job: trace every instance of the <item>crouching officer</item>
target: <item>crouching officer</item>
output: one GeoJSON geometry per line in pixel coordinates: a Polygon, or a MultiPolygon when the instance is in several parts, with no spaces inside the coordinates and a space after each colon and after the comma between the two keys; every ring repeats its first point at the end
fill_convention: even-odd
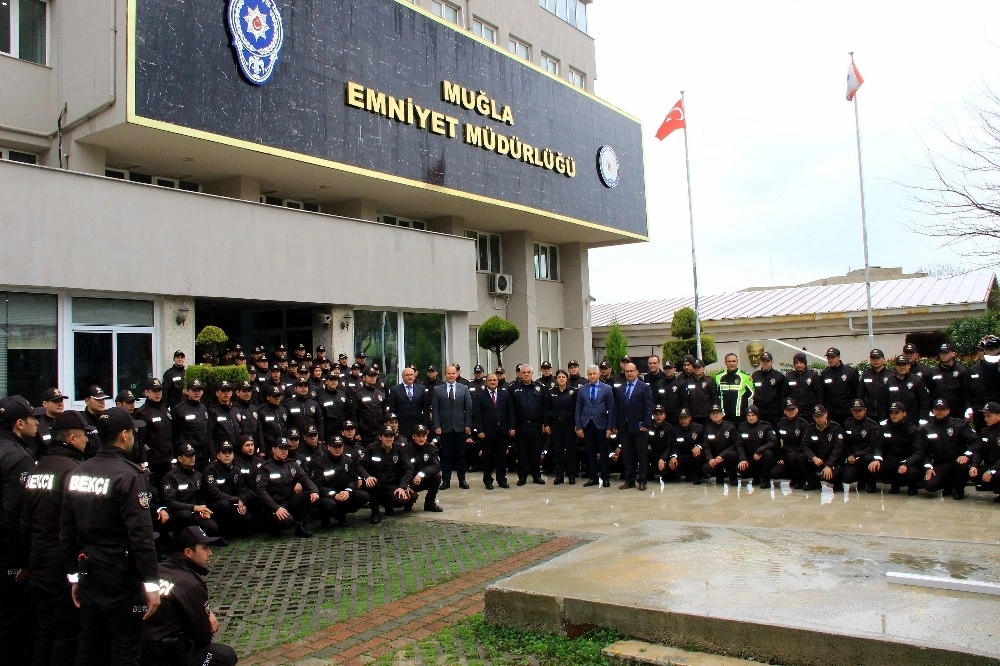
{"type": "Polygon", "coordinates": [[[229,646],[212,643],[211,638],[220,629],[215,615],[210,609],[207,585],[205,579],[212,554],[211,544],[218,541],[218,537],[210,537],[198,526],[189,526],[179,533],[176,540],[178,551],[158,567],[161,604],[159,611],[144,625],[141,658],[140,662],[143,666],[176,665],[194,666],[204,664],[231,666],[239,662],[236,652],[229,646]]]}
{"type": "Polygon", "coordinates": [[[404,507],[412,497],[408,489],[413,476],[413,468],[404,448],[395,442],[396,431],[390,426],[384,426],[378,441],[370,447],[359,471],[365,486],[371,496],[371,512],[370,523],[375,524],[381,522],[380,505],[385,505],[386,515],[394,514],[393,507],[404,507]]]}
{"type": "Polygon", "coordinates": [[[442,512],[443,508],[436,503],[436,498],[441,482],[441,466],[439,453],[435,445],[428,442],[429,431],[427,427],[419,423],[414,429],[411,437],[411,441],[406,448],[414,473],[409,485],[411,496],[404,510],[410,511],[417,499],[419,491],[427,490],[424,502],[424,511],[442,512]]]}
{"type": "Polygon", "coordinates": [[[205,468],[204,479],[207,487],[211,487],[221,493],[222,497],[212,500],[208,505],[214,520],[218,523],[223,534],[233,536],[249,536],[253,531],[253,518],[248,509],[248,505],[254,496],[252,491],[245,484],[240,469],[235,464],[235,449],[229,441],[223,441],[219,446],[215,460],[205,468]]]}
{"type": "Polygon", "coordinates": [[[954,500],[964,500],[964,490],[968,481],[970,464],[979,443],[975,432],[961,419],[951,417],[950,407],[946,400],[939,398],[932,403],[933,418],[920,429],[925,455],[924,489],[929,492],[943,490],[945,495],[950,494],[954,500]]]}
{"type": "Polygon", "coordinates": [[[907,494],[911,496],[916,495],[924,474],[921,466],[924,460],[923,441],[918,435],[917,427],[907,420],[906,406],[900,402],[892,402],[889,407],[889,419],[882,431],[883,441],[877,444],[872,461],[869,465],[869,473],[881,475],[883,483],[890,483],[889,494],[899,494],[901,485],[908,485],[907,494]]]}
{"type": "Polygon", "coordinates": [[[151,516],[149,510],[151,496],[142,470],[129,460],[136,428],[146,424],[135,420],[123,409],[114,406],[101,414],[95,420],[101,447],[96,456],[83,462],[70,474],[64,497],[61,521],[60,542],[73,600],[80,609],[80,633],[77,658],[79,664],[109,663],[116,664],[134,664],[139,657],[143,621],[153,616],[160,604],[158,571],[151,516]]]}
{"type": "Polygon", "coordinates": [[[314,457],[310,462],[309,475],[318,488],[320,497],[318,504],[321,516],[321,525],[324,529],[329,526],[329,518],[334,518],[339,526],[346,526],[347,522],[346,517],[348,513],[354,513],[363,507],[368,505],[370,500],[369,494],[360,488],[360,477],[354,457],[345,454],[345,441],[340,435],[334,435],[327,442],[327,455],[314,457]]]}
{"type": "Polygon", "coordinates": [[[187,526],[198,525],[207,533],[214,536],[219,534],[219,526],[212,517],[214,512],[207,505],[225,498],[218,490],[205,484],[202,473],[196,469],[196,450],[190,443],[184,443],[177,450],[177,463],[173,469],[164,476],[161,482],[161,495],[162,505],[157,512],[161,520],[166,512],[165,528],[176,535],[187,526]]]}
{"type": "Polygon", "coordinates": [[[312,533],[306,527],[312,504],[319,501],[319,491],[297,461],[289,460],[289,446],[287,440],[283,438],[271,449],[272,458],[261,467],[256,483],[258,498],[271,516],[272,535],[277,536],[281,530],[293,526],[297,537],[311,537],[312,533]]]}

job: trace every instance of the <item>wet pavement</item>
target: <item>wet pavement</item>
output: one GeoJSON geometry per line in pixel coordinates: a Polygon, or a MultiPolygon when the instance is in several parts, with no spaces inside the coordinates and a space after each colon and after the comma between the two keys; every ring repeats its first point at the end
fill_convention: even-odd
{"type": "Polygon", "coordinates": [[[493,585],[486,594],[487,619],[525,628],[569,632],[590,625],[614,628],[644,640],[666,642],[702,651],[795,664],[887,663],[942,664],[1000,663],[994,656],[1000,631],[1000,597],[889,584],[884,577],[889,570],[1000,583],[1000,508],[991,494],[972,491],[964,502],[923,494],[919,496],[793,491],[784,484],[770,491],[729,486],[676,484],[649,486],[646,491],[560,486],[527,486],[506,491],[469,490],[460,506],[452,506],[452,490],[440,494],[448,519],[602,533],[606,537],[493,585]]]}
{"type": "Polygon", "coordinates": [[[858,493],[833,493],[827,485],[820,491],[791,490],[786,480],[770,491],[747,486],[742,482],[738,487],[718,486],[711,482],[698,487],[687,483],[649,484],[646,491],[618,490],[619,481],[613,480],[610,488],[562,485],[529,485],[488,491],[470,474],[471,490],[460,490],[454,485],[437,496],[446,513],[428,517],[464,522],[547,529],[596,534],[616,534],[649,519],[668,520],[721,526],[776,527],[862,535],[926,538],[1000,545],[1000,505],[993,503],[994,494],[967,488],[967,498],[961,501],[921,492],[918,496],[858,493]]]}

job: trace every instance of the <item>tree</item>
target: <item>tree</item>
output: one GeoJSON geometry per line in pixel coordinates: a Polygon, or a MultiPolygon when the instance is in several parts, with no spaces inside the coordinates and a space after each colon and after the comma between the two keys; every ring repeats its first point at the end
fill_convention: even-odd
{"type": "Polygon", "coordinates": [[[502,365],[502,353],[519,339],[520,335],[519,331],[515,324],[498,316],[493,316],[480,325],[478,333],[478,343],[481,348],[491,351],[497,356],[498,363],[502,365]]]}
{"type": "Polygon", "coordinates": [[[613,369],[618,369],[621,359],[627,355],[627,340],[623,334],[617,318],[613,318],[609,332],[605,339],[605,359],[613,369]]]}
{"type": "MultiPolygon", "coordinates": [[[[663,359],[672,361],[676,365],[680,366],[683,357],[687,355],[696,356],[697,352],[696,325],[695,311],[691,308],[687,307],[675,311],[671,324],[671,335],[674,339],[666,339],[662,347],[663,359]]],[[[702,359],[707,366],[718,361],[713,336],[702,333],[702,359]]]]}
{"type": "Polygon", "coordinates": [[[966,103],[973,129],[967,131],[941,132],[952,149],[947,156],[928,148],[925,152],[930,183],[925,186],[911,186],[917,212],[929,214],[929,221],[910,225],[911,229],[928,236],[942,239],[942,246],[952,246],[973,259],[974,268],[997,267],[1000,247],[1000,96],[984,84],[982,101],[966,103]]]}
{"type": "Polygon", "coordinates": [[[985,336],[990,334],[995,335],[1000,334],[1000,312],[993,310],[987,310],[984,314],[974,317],[969,317],[953,321],[945,330],[945,334],[954,346],[957,352],[962,355],[970,355],[975,352],[981,339],[985,336]]]}
{"type": "Polygon", "coordinates": [[[217,358],[217,353],[218,347],[228,341],[228,337],[222,329],[216,326],[208,325],[203,328],[196,337],[196,345],[202,347],[204,356],[208,356],[213,364],[217,358]]]}

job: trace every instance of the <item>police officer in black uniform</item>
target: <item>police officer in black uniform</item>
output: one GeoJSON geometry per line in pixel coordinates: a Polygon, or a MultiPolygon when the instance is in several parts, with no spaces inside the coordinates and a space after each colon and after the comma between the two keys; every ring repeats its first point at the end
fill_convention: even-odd
{"type": "Polygon", "coordinates": [[[134,412],[134,416],[147,424],[137,433],[138,441],[137,445],[146,448],[146,458],[150,473],[150,488],[159,488],[162,478],[169,470],[174,454],[172,414],[163,400],[164,386],[160,379],[155,377],[148,379],[144,393],[145,400],[143,405],[134,412]]]}
{"type": "Polygon", "coordinates": [[[189,444],[195,449],[200,469],[209,463],[214,456],[209,457],[214,447],[211,441],[211,424],[207,407],[201,401],[205,388],[203,382],[199,379],[193,379],[185,390],[185,399],[172,408],[173,420],[173,431],[175,451],[180,449],[182,444],[189,444]]]}
{"type": "Polygon", "coordinates": [[[371,510],[370,522],[375,525],[382,521],[380,506],[384,506],[386,515],[393,515],[395,507],[403,508],[412,498],[408,489],[413,476],[413,467],[404,448],[395,442],[396,432],[391,426],[384,426],[377,441],[369,447],[363,463],[359,464],[359,472],[363,482],[363,486],[371,496],[370,504],[371,510]]]}
{"type": "Polygon", "coordinates": [[[886,384],[892,373],[885,365],[885,357],[882,349],[871,349],[869,357],[870,366],[861,374],[859,383],[858,396],[864,403],[868,416],[876,421],[882,421],[888,419],[888,407],[890,400],[886,384]]]}
{"type": "Polygon", "coordinates": [[[409,442],[405,447],[413,469],[413,475],[409,485],[410,498],[405,508],[408,512],[417,500],[419,492],[427,490],[424,501],[424,511],[437,512],[442,512],[443,508],[437,504],[436,499],[441,484],[442,472],[440,457],[438,450],[434,443],[429,442],[429,429],[422,424],[418,424],[414,429],[409,442]]]}
{"type": "Polygon", "coordinates": [[[822,392],[821,387],[821,380],[817,372],[807,367],[807,355],[803,352],[797,352],[793,357],[793,369],[785,374],[787,387],[786,400],[791,399],[796,403],[797,407],[805,413],[811,413],[813,407],[821,401],[822,392]]]}
{"type": "Polygon", "coordinates": [[[0,588],[0,642],[14,663],[28,662],[31,646],[22,639],[29,633],[30,615],[25,578],[19,571],[27,565],[26,554],[22,551],[19,533],[26,481],[34,465],[34,460],[29,452],[37,432],[37,418],[31,405],[21,396],[15,395],[0,401],[0,483],[2,487],[0,498],[0,588]]]}
{"type": "Polygon", "coordinates": [[[805,480],[804,490],[820,490],[822,480],[832,484],[834,493],[843,490],[841,479],[842,463],[844,456],[844,437],[842,427],[831,419],[827,409],[822,405],[816,405],[813,410],[814,423],[807,427],[803,437],[803,463],[802,475],[805,480]]]}
{"type": "Polygon", "coordinates": [[[805,481],[800,472],[804,464],[804,456],[802,448],[802,438],[809,424],[799,414],[799,406],[793,398],[786,398],[783,416],[775,428],[778,442],[775,458],[775,466],[772,470],[771,478],[791,478],[791,488],[800,488],[804,485],[805,481]]]}
{"type": "Polygon", "coordinates": [[[282,388],[276,385],[272,385],[267,388],[265,403],[258,409],[257,417],[260,433],[260,439],[258,443],[260,450],[265,456],[269,457],[274,446],[286,438],[288,426],[288,414],[282,403],[284,397],[282,388]]]}
{"type": "Polygon", "coordinates": [[[48,446],[52,440],[52,424],[57,416],[63,412],[65,407],[65,396],[57,387],[51,387],[43,392],[41,400],[41,408],[34,410],[38,420],[38,426],[36,436],[36,460],[45,455],[48,446]]]}
{"type": "Polygon", "coordinates": [[[113,406],[102,414],[97,425],[102,447],[96,456],[81,463],[70,475],[64,496],[60,535],[63,558],[74,601],[80,609],[80,634],[77,663],[135,664],[139,655],[143,621],[153,616],[160,604],[157,564],[150,510],[150,495],[141,469],[128,459],[134,440],[134,429],[145,424],[133,420],[125,410],[113,406]]]}
{"type": "MultiPolygon", "coordinates": [[[[735,485],[739,458],[739,453],[736,446],[736,427],[726,419],[721,406],[713,403],[709,412],[710,421],[704,428],[704,441],[699,445],[695,445],[699,452],[695,457],[699,458],[702,465],[702,473],[704,477],[715,477],[717,483],[721,484],[728,473],[730,485],[735,485]]],[[[700,479],[695,483],[701,483],[700,479]]]]}
{"type": "Polygon", "coordinates": [[[679,423],[680,410],[688,407],[687,381],[682,375],[678,374],[674,363],[668,360],[663,363],[663,378],[659,380],[656,388],[651,387],[654,392],[654,403],[662,405],[664,409],[667,422],[674,427],[679,423]]]}
{"type": "Polygon", "coordinates": [[[347,514],[355,512],[369,504],[370,498],[367,492],[360,488],[360,477],[354,457],[345,454],[345,443],[342,435],[334,435],[326,442],[327,454],[310,461],[308,472],[319,491],[320,498],[317,503],[321,521],[321,527],[325,528],[329,527],[329,519],[333,518],[339,526],[347,526],[347,514]]]}
{"type": "Polygon", "coordinates": [[[84,394],[85,409],[81,413],[88,424],[88,444],[85,453],[86,458],[94,457],[101,448],[101,442],[97,432],[97,423],[106,406],[106,400],[110,397],[99,385],[91,385],[86,390],[84,394]]]}
{"type": "Polygon", "coordinates": [[[353,395],[343,390],[340,386],[341,378],[334,370],[327,375],[323,390],[318,393],[315,399],[321,410],[325,431],[331,436],[340,433],[344,421],[353,419],[353,403],[351,399],[353,395]]]}
{"type": "Polygon", "coordinates": [[[714,379],[704,373],[704,363],[699,359],[694,359],[692,363],[692,374],[687,380],[688,406],[695,423],[704,426],[708,423],[711,408],[718,395],[718,389],[714,379]]]}
{"type": "Polygon", "coordinates": [[[210,500],[208,506],[216,523],[220,526],[221,533],[230,536],[246,536],[252,533],[253,517],[248,508],[251,500],[254,496],[252,491],[247,487],[239,469],[235,464],[235,448],[230,442],[223,442],[219,447],[215,460],[204,469],[204,482],[222,494],[222,498],[210,500]]]}
{"type": "Polygon", "coordinates": [[[922,438],[918,437],[918,428],[907,419],[906,405],[900,402],[891,402],[890,407],[890,418],[883,428],[883,441],[876,446],[872,461],[869,465],[869,472],[880,475],[883,483],[890,483],[889,494],[899,494],[901,485],[907,485],[907,494],[913,496],[917,494],[923,475],[924,453],[922,449],[922,438]]]}
{"type": "Polygon", "coordinates": [[[234,385],[230,382],[223,379],[216,388],[216,404],[209,409],[209,420],[211,429],[210,448],[211,457],[206,464],[213,462],[216,458],[216,453],[223,442],[236,443],[241,434],[251,434],[242,430],[242,422],[234,405],[234,385]]]}
{"type": "Polygon", "coordinates": [[[72,601],[70,586],[67,580],[59,541],[60,523],[65,477],[82,462],[87,440],[88,425],[78,411],[63,411],[52,422],[52,437],[45,456],[27,477],[21,520],[22,543],[27,544],[28,581],[31,601],[34,607],[37,627],[32,664],[72,664],[75,657],[79,628],[79,613],[72,601]]]}
{"type": "Polygon", "coordinates": [[[840,350],[832,346],[826,352],[828,366],[820,372],[822,397],[819,402],[828,410],[828,418],[839,424],[846,420],[850,417],[850,405],[857,396],[860,377],[858,372],[852,367],[843,363],[840,358],[840,350]]]}
{"type": "Polygon", "coordinates": [[[323,440],[324,430],[324,425],[322,417],[322,412],[318,403],[309,396],[309,382],[308,375],[299,377],[294,386],[294,395],[283,403],[288,413],[288,427],[298,429],[300,433],[305,433],[310,427],[314,427],[318,432],[319,440],[323,440]]]}
{"type": "Polygon", "coordinates": [[[950,410],[954,417],[965,418],[970,405],[969,398],[970,372],[966,367],[957,361],[957,353],[954,347],[948,343],[943,343],[939,350],[939,363],[931,368],[926,382],[929,390],[932,403],[940,399],[948,403],[950,410]]]}
{"type": "Polygon", "coordinates": [[[946,400],[938,398],[932,405],[933,418],[920,429],[920,433],[924,440],[922,446],[925,454],[923,488],[929,492],[943,490],[946,495],[950,493],[955,501],[964,499],[964,490],[969,478],[970,464],[979,443],[976,433],[959,418],[952,418],[949,406],[946,400]]]}
{"type": "Polygon", "coordinates": [[[766,351],[761,354],[760,361],[761,367],[752,373],[751,378],[754,384],[753,403],[760,411],[760,419],[773,427],[781,418],[787,390],[787,378],[779,371],[774,369],[772,353],[766,351]]]}
{"type": "Polygon", "coordinates": [[[881,425],[869,417],[865,402],[859,397],[852,403],[851,416],[843,425],[845,440],[845,459],[842,477],[842,483],[846,486],[857,482],[859,493],[863,485],[869,494],[877,492],[876,477],[871,475],[868,471],[876,446],[882,440],[881,425]]]}
{"type": "Polygon", "coordinates": [[[256,491],[260,501],[271,518],[270,523],[272,535],[277,536],[281,530],[294,526],[295,537],[311,537],[312,533],[306,527],[312,507],[319,499],[319,490],[297,462],[289,459],[289,448],[287,440],[283,438],[271,450],[272,459],[265,462],[260,469],[256,483],[256,491]],[[296,493],[296,485],[300,485],[301,491],[296,493]]]}
{"type": "MultiPolygon", "coordinates": [[[[213,536],[219,535],[219,527],[213,518],[213,512],[208,505],[227,498],[213,486],[206,485],[202,472],[196,469],[197,453],[192,444],[186,443],[181,445],[177,452],[177,463],[161,480],[161,510],[166,510],[168,517],[165,528],[176,535],[184,528],[191,525],[197,525],[213,536]]],[[[203,470],[208,465],[201,465],[203,470]]]]}
{"type": "Polygon", "coordinates": [[[171,408],[181,402],[184,398],[184,393],[185,355],[183,351],[177,349],[173,356],[173,366],[165,371],[163,375],[162,382],[164,386],[164,402],[171,408]]]}
{"type": "Polygon", "coordinates": [[[769,489],[771,485],[771,473],[774,463],[773,445],[778,440],[770,423],[762,418],[762,412],[756,404],[749,406],[745,420],[737,426],[737,446],[742,448],[743,454],[740,458],[740,476],[744,478],[752,477],[753,483],[763,489],[769,489]]]}
{"type": "Polygon", "coordinates": [[[219,629],[218,621],[210,608],[208,591],[205,579],[212,554],[211,545],[219,541],[218,537],[210,537],[195,525],[182,530],[176,540],[178,551],[158,567],[161,604],[159,611],[143,626],[143,637],[140,663],[144,666],[178,665],[183,666],[233,666],[239,661],[235,652],[230,646],[212,643],[211,638],[219,629]]]}
{"type": "Polygon", "coordinates": [[[545,411],[544,433],[552,438],[549,449],[552,453],[554,461],[554,485],[563,484],[564,477],[568,477],[569,485],[575,484],[578,468],[576,458],[575,414],[577,395],[577,389],[570,387],[568,383],[568,373],[560,368],[554,376],[554,383],[543,393],[547,404],[545,411]]]}
{"type": "Polygon", "coordinates": [[[532,477],[534,484],[544,484],[541,474],[540,458],[542,447],[542,427],[545,420],[545,405],[546,401],[542,385],[533,380],[533,369],[529,366],[524,366],[519,378],[509,389],[516,418],[515,435],[518,451],[518,487],[526,484],[528,475],[532,477]]]}
{"type": "MultiPolygon", "coordinates": [[[[673,475],[666,464],[662,470],[659,465],[660,460],[668,461],[674,450],[675,438],[674,430],[666,419],[666,414],[663,405],[655,404],[652,413],[652,420],[649,426],[648,437],[650,471],[646,478],[663,480],[673,475]]],[[[654,400],[659,394],[654,393],[654,400]]]]}
{"type": "MultiPolygon", "coordinates": [[[[984,426],[979,430],[980,444],[973,454],[969,474],[970,478],[977,482],[976,490],[991,490],[1000,493],[1000,477],[997,473],[1000,469],[1000,403],[992,401],[987,403],[981,410],[984,420],[984,426]]],[[[994,501],[1000,503],[1000,494],[994,501]]]]}
{"type": "Polygon", "coordinates": [[[671,448],[663,453],[658,464],[658,470],[663,474],[669,473],[678,479],[683,475],[688,482],[698,483],[702,480],[700,447],[703,440],[703,426],[694,422],[689,409],[683,407],[678,415],[678,424],[673,427],[674,433],[674,442],[671,448]],[[694,454],[696,450],[700,453],[696,458],[694,454]]]}

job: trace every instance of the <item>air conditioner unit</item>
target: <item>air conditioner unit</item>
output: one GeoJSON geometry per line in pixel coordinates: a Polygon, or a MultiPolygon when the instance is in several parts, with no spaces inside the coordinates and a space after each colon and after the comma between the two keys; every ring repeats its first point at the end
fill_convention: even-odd
{"type": "Polygon", "coordinates": [[[489,275],[489,293],[492,295],[512,295],[512,277],[508,274],[493,273],[489,275]]]}

